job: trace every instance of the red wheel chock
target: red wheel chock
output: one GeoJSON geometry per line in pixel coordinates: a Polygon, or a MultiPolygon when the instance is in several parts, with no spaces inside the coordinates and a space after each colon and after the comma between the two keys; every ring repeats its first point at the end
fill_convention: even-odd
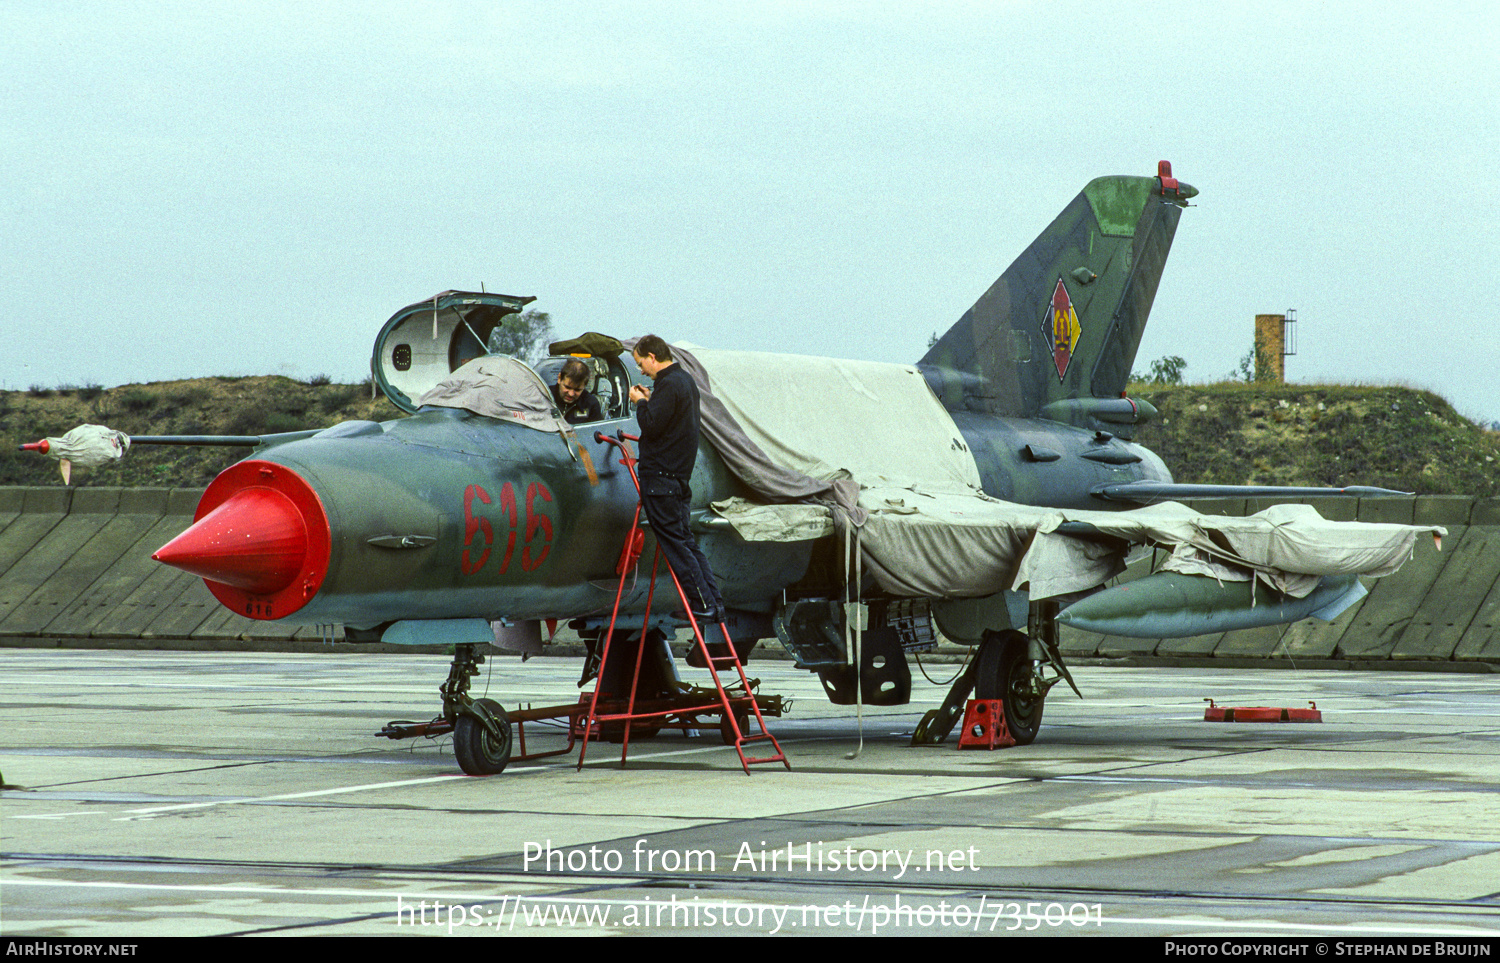
{"type": "Polygon", "coordinates": [[[988,700],[972,699],[967,702],[961,735],[958,745],[959,749],[991,749],[1012,747],[1017,743],[1009,732],[1003,709],[1003,700],[995,699],[988,700]]]}
{"type": "Polygon", "coordinates": [[[1323,722],[1322,715],[1314,702],[1309,702],[1309,708],[1239,707],[1218,707],[1211,698],[1205,698],[1209,705],[1205,710],[1204,722],[1323,722]]]}

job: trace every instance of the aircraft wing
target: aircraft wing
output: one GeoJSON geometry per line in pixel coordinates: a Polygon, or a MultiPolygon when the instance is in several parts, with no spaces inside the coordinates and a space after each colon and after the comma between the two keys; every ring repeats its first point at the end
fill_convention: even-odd
{"type": "MultiPolygon", "coordinates": [[[[857,534],[866,573],[886,592],[899,597],[968,598],[1025,590],[1034,601],[1095,590],[1123,570],[1129,545],[1150,544],[1170,551],[1164,570],[1223,583],[1257,581],[1279,594],[1302,598],[1315,591],[1323,577],[1358,575],[1377,577],[1395,572],[1412,553],[1420,536],[1447,534],[1441,527],[1328,521],[1309,505],[1276,505],[1249,517],[1205,515],[1173,502],[1124,511],[1089,511],[1017,505],[977,494],[902,488],[864,488],[858,502],[867,515],[857,534]]],[[[747,505],[715,505],[746,540],[804,540],[829,534],[833,527],[809,524],[808,512],[829,512],[819,505],[747,505]]]]}

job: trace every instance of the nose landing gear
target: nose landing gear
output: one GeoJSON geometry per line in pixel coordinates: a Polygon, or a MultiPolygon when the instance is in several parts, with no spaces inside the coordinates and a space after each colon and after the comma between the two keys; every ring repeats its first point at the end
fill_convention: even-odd
{"type": "Polygon", "coordinates": [[[442,714],[428,723],[391,722],[377,735],[393,739],[453,734],[455,756],[463,772],[474,776],[494,775],[503,772],[512,756],[512,732],[510,720],[501,704],[489,699],[472,699],[468,694],[471,678],[478,674],[480,665],[485,661],[484,655],[476,653],[474,644],[458,644],[448,678],[439,689],[443,699],[442,714]]]}

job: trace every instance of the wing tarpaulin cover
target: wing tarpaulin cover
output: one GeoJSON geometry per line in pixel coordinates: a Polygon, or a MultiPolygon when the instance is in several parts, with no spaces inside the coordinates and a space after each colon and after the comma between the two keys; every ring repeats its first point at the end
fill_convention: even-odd
{"type": "Polygon", "coordinates": [[[1310,505],[1279,505],[1247,518],[1203,515],[1184,505],[1170,502],[1127,511],[1060,510],[1002,502],[980,491],[977,466],[952,418],[911,366],[673,348],[701,388],[704,432],[731,470],[769,504],[737,504],[721,512],[746,539],[800,541],[823,537],[850,523],[859,528],[864,566],[883,591],[902,597],[959,598],[988,596],[1003,590],[1025,590],[1036,600],[1095,588],[1123,570],[1128,544],[1152,544],[1172,550],[1163,569],[1239,582],[1254,578],[1291,597],[1306,597],[1326,575],[1389,575],[1411,556],[1418,534],[1445,534],[1440,527],[1327,521],[1310,505]],[[1083,537],[1062,529],[1070,521],[1091,527],[1098,537],[1083,537]]]}

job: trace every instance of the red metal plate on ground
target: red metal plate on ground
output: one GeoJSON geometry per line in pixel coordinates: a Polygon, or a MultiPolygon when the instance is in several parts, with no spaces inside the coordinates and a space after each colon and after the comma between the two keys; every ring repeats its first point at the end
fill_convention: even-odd
{"type": "Polygon", "coordinates": [[[1210,699],[1210,706],[1205,709],[1204,721],[1217,722],[1323,722],[1321,712],[1313,703],[1309,708],[1244,707],[1223,707],[1214,705],[1210,699]]]}

